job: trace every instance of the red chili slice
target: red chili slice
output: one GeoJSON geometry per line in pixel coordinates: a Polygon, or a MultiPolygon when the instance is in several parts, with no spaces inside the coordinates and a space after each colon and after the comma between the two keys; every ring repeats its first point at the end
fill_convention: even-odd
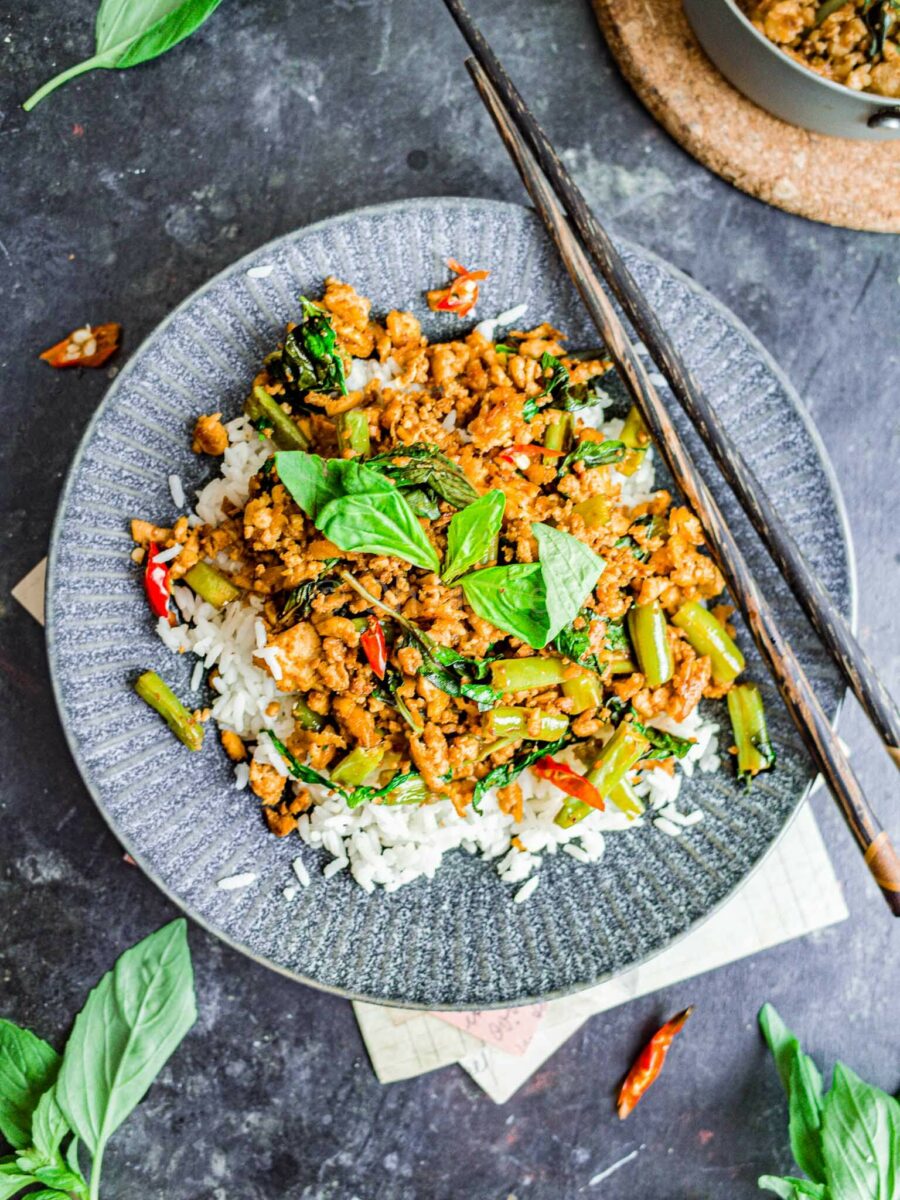
{"type": "Polygon", "coordinates": [[[369,617],[367,629],[363,632],[360,638],[360,644],[371,668],[379,679],[384,679],[387,666],[387,646],[384,630],[380,621],[373,617],[369,617]]]}
{"type": "Polygon", "coordinates": [[[74,331],[61,341],[41,354],[40,358],[56,368],[75,367],[98,367],[104,364],[118,347],[121,328],[116,322],[93,327],[88,325],[74,331]]]}
{"type": "Polygon", "coordinates": [[[477,302],[479,294],[478,282],[487,278],[491,272],[484,270],[469,271],[453,258],[447,260],[450,270],[457,276],[448,287],[427,292],[428,306],[434,311],[443,311],[452,312],[459,316],[465,316],[472,310],[477,302]]]}
{"type": "Polygon", "coordinates": [[[151,610],[156,617],[163,617],[170,618],[169,605],[171,592],[170,571],[167,563],[159,563],[154,560],[159,551],[159,547],[151,541],[147,548],[147,555],[144,573],[144,588],[151,610]]]}
{"type": "Polygon", "coordinates": [[[605,810],[605,803],[597,788],[584,777],[567,765],[556,760],[549,756],[544,756],[535,763],[532,769],[539,777],[548,780],[565,793],[601,811],[605,810]]]}

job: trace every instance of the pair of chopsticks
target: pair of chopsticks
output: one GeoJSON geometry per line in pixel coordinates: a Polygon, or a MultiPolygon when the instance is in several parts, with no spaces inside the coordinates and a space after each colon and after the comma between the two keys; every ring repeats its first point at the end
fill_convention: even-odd
{"type": "Polygon", "coordinates": [[[613,245],[502,66],[460,0],[444,0],[475,56],[465,64],[575,285],[672,476],[703,525],[709,545],[815,763],[826,780],[864,856],[866,864],[895,916],[900,916],[900,863],[888,833],[881,828],[799,661],[779,629],[774,616],[707,485],[691,459],[598,276],[602,275],[684,409],[832,658],[879,733],[896,766],[900,769],[900,715],[874,668],[721,423],[719,417],[671,341],[613,245]]]}

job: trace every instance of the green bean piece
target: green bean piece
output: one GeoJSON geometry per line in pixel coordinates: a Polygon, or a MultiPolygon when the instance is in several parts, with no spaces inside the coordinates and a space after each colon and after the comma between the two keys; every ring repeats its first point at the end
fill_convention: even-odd
{"type": "Polygon", "coordinates": [[[735,685],[727,694],[727,704],[737,750],[737,768],[739,778],[749,779],[772,766],[775,760],[774,750],[769,739],[763,702],[759,689],[754,683],[735,685]]]}
{"type": "Polygon", "coordinates": [[[380,745],[370,748],[366,748],[359,746],[350,751],[330,773],[330,778],[332,783],[353,787],[361,786],[371,773],[378,768],[385,754],[385,747],[380,745]]]}
{"type": "Polygon", "coordinates": [[[428,798],[428,790],[424,781],[420,776],[402,782],[393,790],[381,799],[380,803],[389,806],[409,805],[422,803],[428,798]]]}
{"type": "Polygon", "coordinates": [[[585,670],[579,674],[564,680],[562,684],[562,689],[564,696],[573,701],[571,712],[577,714],[602,705],[603,701],[603,688],[599,678],[593,671],[585,670]]]}
{"type": "MultiPolygon", "coordinates": [[[[595,786],[602,797],[608,799],[619,784],[626,779],[627,774],[650,748],[650,742],[627,722],[623,721],[601,751],[593,766],[586,776],[587,780],[595,786]]],[[[582,801],[569,796],[555,819],[555,823],[562,828],[569,828],[588,815],[593,809],[582,801]]]]}
{"type": "Polygon", "coordinates": [[[631,659],[614,659],[607,663],[610,675],[626,675],[634,673],[638,668],[631,659]]]}
{"type": "Polygon", "coordinates": [[[493,739],[509,737],[522,738],[544,741],[555,741],[567,731],[569,722],[565,715],[541,710],[540,723],[537,732],[530,732],[529,721],[533,716],[535,710],[523,707],[507,707],[499,706],[486,713],[486,735],[493,739]]]}
{"type": "Polygon", "coordinates": [[[204,728],[194,715],[185,707],[156,672],[148,671],[138,677],[134,684],[136,694],[161,716],[175,735],[192,751],[200,751],[204,736],[204,728]]]}
{"type": "Polygon", "coordinates": [[[356,408],[339,414],[336,420],[336,428],[338,447],[340,451],[352,450],[358,456],[367,456],[370,452],[370,438],[368,420],[363,409],[356,408]]]}
{"type": "Polygon", "coordinates": [[[629,476],[635,473],[641,464],[651,439],[638,409],[633,404],[627,414],[619,439],[624,443],[628,450],[621,462],[617,464],[617,470],[621,473],[629,476]]]}
{"type": "Polygon", "coordinates": [[[632,606],[628,614],[628,628],[632,645],[635,651],[639,668],[650,688],[660,687],[670,679],[674,672],[674,657],[667,635],[667,624],[659,599],[648,604],[632,606]]]}
{"type": "Polygon", "coordinates": [[[492,684],[495,689],[508,693],[551,686],[562,683],[570,669],[562,659],[537,656],[496,660],[491,664],[492,684]]]}
{"type": "Polygon", "coordinates": [[[316,732],[320,731],[326,723],[325,717],[311,709],[303,697],[298,697],[292,708],[292,714],[300,728],[304,730],[316,732]]]}
{"type": "Polygon", "coordinates": [[[744,656],[723,626],[713,615],[697,601],[687,601],[672,618],[673,623],[684,631],[691,646],[701,655],[706,655],[710,658],[713,678],[716,683],[731,683],[745,667],[744,656]]]}
{"type": "Polygon", "coordinates": [[[645,805],[627,779],[622,779],[609,793],[607,799],[632,820],[638,817],[644,812],[645,805]]]}
{"type": "Polygon", "coordinates": [[[604,527],[608,524],[612,514],[610,502],[605,496],[597,495],[574,505],[574,512],[581,516],[587,529],[591,530],[604,527]]]}
{"type": "Polygon", "coordinates": [[[261,385],[256,385],[245,403],[244,410],[246,416],[253,422],[262,421],[272,430],[272,439],[276,446],[284,450],[297,450],[306,451],[309,447],[309,440],[295,422],[281,407],[276,398],[270,395],[261,385]]]}
{"type": "Polygon", "coordinates": [[[544,437],[544,446],[549,450],[561,451],[566,452],[568,449],[574,434],[574,418],[572,412],[564,411],[554,423],[547,426],[544,437]]]}
{"type": "Polygon", "coordinates": [[[218,609],[240,596],[241,592],[225,575],[210,564],[200,561],[188,570],[183,577],[185,582],[203,599],[218,609]]]}

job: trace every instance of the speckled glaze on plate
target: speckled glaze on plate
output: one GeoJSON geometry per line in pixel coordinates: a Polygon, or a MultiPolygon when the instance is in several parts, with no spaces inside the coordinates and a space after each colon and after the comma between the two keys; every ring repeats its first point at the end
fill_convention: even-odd
{"type": "MultiPolygon", "coordinates": [[[[140,670],[155,668],[185,697],[194,660],[169,654],[155,635],[130,552],[127,522],[131,515],[175,519],[166,475],[179,473],[189,496],[210,477],[211,462],[189,452],[189,432],[199,411],[237,413],[259,362],[297,311],[297,293],[317,294],[325,274],[337,274],[374,299],[375,309],[410,308],[433,339],[452,336],[460,326],[426,311],[422,291],[444,282],[446,256],[493,271],[482,293],[482,317],[526,301],[528,322],[550,321],[569,333],[571,346],[596,344],[579,300],[533,212],[510,203],[442,198],[399,202],[336,217],[272,242],[232,266],[182,303],[143,344],[117,378],[85,433],[63,492],[52,540],[47,592],[48,650],[57,702],[71,748],[88,788],[117,836],[147,874],[190,915],[238,949],[306,983],[356,997],[412,1006],[461,1008],[523,1002],[596,984],[666,947],[724,900],[762,859],[811,787],[813,768],[744,630],[749,674],[763,685],[779,766],[745,792],[727,769],[685,782],[688,803],[703,808],[705,819],[676,840],[648,826],[609,837],[602,862],[586,866],[565,855],[545,858],[537,891],[520,905],[489,865],[456,851],[433,879],[368,897],[344,872],[325,882],[320,872],[328,856],[267,832],[251,795],[237,790],[213,728],[198,755],[187,752],[129,686],[140,670]],[[309,867],[313,883],[289,903],[282,894],[298,854],[309,867]],[[215,881],[245,870],[258,873],[256,883],[242,891],[222,891],[215,881]]],[[[647,252],[623,242],[626,261],[722,411],[726,422],[833,596],[853,615],[852,561],[841,504],[824,451],[788,384],[744,326],[688,279],[647,252]]],[[[829,713],[838,711],[842,688],[792,598],[724,486],[713,487],[829,713]]],[[[708,465],[691,432],[690,447],[708,465]]]]}

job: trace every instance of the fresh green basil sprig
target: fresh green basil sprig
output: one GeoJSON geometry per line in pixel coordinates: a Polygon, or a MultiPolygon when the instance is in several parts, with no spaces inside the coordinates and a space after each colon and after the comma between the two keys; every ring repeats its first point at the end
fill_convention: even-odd
{"type": "Polygon", "coordinates": [[[38,89],[22,106],[28,112],[51,92],[71,78],[91,70],[101,68],[123,69],[137,65],[161,55],[194,32],[217,8],[221,0],[102,0],[97,14],[95,28],[95,52],[93,56],[61,72],[38,89]]]}
{"type": "Polygon", "coordinates": [[[808,1178],[766,1175],[759,1178],[759,1187],[787,1200],[896,1200],[900,1186],[900,1105],[895,1098],[864,1081],[840,1061],[835,1064],[830,1090],[825,1094],[822,1077],[812,1059],[802,1051],[798,1041],[769,1003],[760,1010],[759,1022],[788,1097],[790,1141],[794,1159],[808,1178]]]}
{"type": "Polygon", "coordinates": [[[98,1200],[104,1151],[110,1137],[135,1108],[196,1019],[192,969],[184,919],[179,918],[125,952],[91,992],[76,1020],[62,1057],[30,1031],[0,1018],[0,1132],[14,1152],[0,1159],[0,1198],[7,1200],[27,1188],[43,1184],[43,1191],[28,1194],[35,1200],[98,1200]],[[81,1146],[90,1154],[91,1164],[87,1179],[79,1162],[81,1146]]]}
{"type": "Polygon", "coordinates": [[[543,523],[534,523],[531,528],[538,542],[540,560],[535,563],[518,563],[475,571],[459,580],[467,600],[478,616],[536,648],[543,648],[574,620],[596,584],[605,566],[605,562],[578,538],[543,523]]]}

